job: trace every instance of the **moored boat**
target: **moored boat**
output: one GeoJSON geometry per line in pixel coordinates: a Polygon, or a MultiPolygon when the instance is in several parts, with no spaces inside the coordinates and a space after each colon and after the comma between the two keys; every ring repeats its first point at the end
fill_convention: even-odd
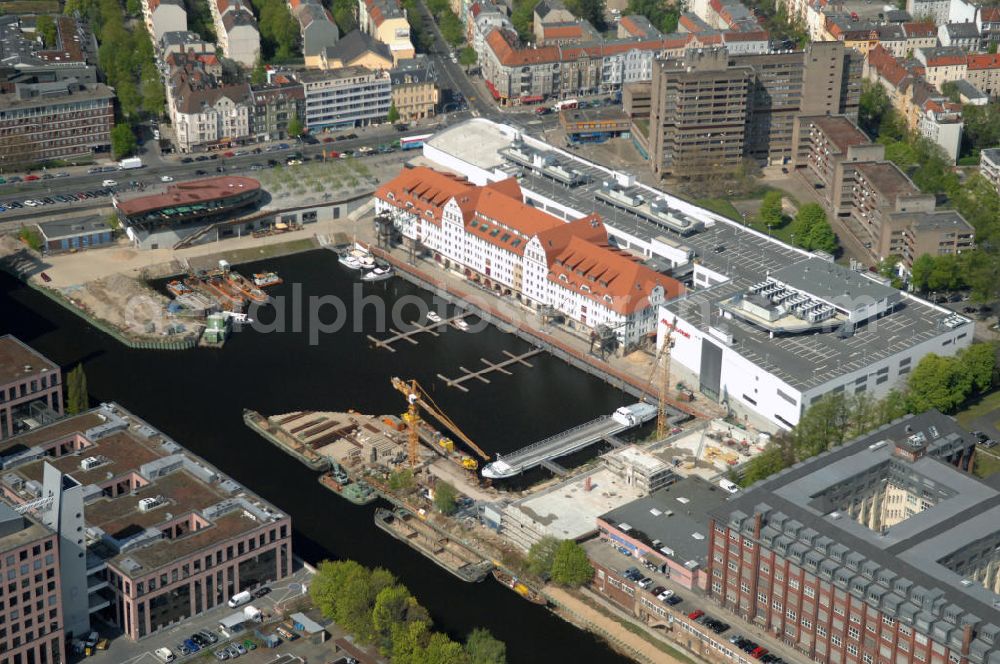
{"type": "Polygon", "coordinates": [[[404,508],[397,508],[393,511],[379,507],[375,513],[374,519],[376,526],[413,548],[461,580],[467,582],[479,582],[494,568],[492,562],[454,539],[448,534],[404,508]]]}
{"type": "Polygon", "coordinates": [[[532,588],[526,584],[518,580],[518,578],[498,568],[492,570],[492,577],[504,586],[509,588],[525,599],[533,603],[541,605],[547,605],[548,601],[542,593],[532,588]]]}
{"type": "Polygon", "coordinates": [[[440,315],[437,312],[431,311],[427,315],[427,320],[433,323],[440,323],[442,319],[440,315]]]}
{"type": "Polygon", "coordinates": [[[194,292],[192,288],[185,284],[180,280],[172,280],[166,284],[166,290],[176,297],[192,294],[194,292]]]}
{"type": "Polygon", "coordinates": [[[226,280],[234,289],[251,300],[259,303],[263,303],[269,301],[269,296],[257,287],[249,280],[236,271],[229,270],[226,274],[226,280]]]}
{"type": "Polygon", "coordinates": [[[260,288],[264,288],[282,284],[283,280],[278,274],[272,271],[257,273],[253,273],[253,281],[255,285],[260,288]]]}
{"type": "Polygon", "coordinates": [[[362,481],[353,481],[337,464],[333,464],[333,470],[323,474],[319,477],[319,483],[341,497],[356,505],[362,506],[373,502],[379,495],[371,486],[362,481]]]}
{"type": "Polygon", "coordinates": [[[452,325],[456,328],[466,333],[469,329],[469,324],[463,319],[460,318],[452,321],[452,325]]]}
{"type": "Polygon", "coordinates": [[[391,278],[394,273],[393,269],[390,267],[375,267],[375,268],[364,273],[361,280],[372,282],[385,280],[391,278]]]}

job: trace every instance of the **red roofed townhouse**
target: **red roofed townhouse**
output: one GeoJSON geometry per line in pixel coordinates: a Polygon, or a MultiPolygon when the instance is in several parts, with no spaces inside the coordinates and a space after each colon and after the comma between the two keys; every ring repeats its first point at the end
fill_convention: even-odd
{"type": "Polygon", "coordinates": [[[613,329],[625,348],[656,332],[657,306],[684,293],[684,285],[643,265],[637,259],[609,245],[606,228],[597,214],[566,222],[525,203],[519,184],[512,178],[478,187],[463,179],[424,167],[404,170],[398,177],[380,187],[375,194],[376,214],[388,214],[406,238],[420,241],[441,265],[464,273],[468,278],[498,292],[511,295],[532,308],[554,307],[575,325],[588,330],[603,324],[613,329]]]}
{"type": "Polygon", "coordinates": [[[978,89],[991,97],[1000,97],[1000,55],[994,54],[979,54],[967,56],[967,63],[966,80],[978,89]]]}

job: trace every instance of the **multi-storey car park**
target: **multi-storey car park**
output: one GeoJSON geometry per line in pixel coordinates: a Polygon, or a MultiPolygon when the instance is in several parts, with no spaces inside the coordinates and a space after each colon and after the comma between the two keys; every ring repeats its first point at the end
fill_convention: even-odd
{"type": "Polygon", "coordinates": [[[640,182],[628,173],[613,171],[527,135],[514,127],[477,118],[443,131],[424,145],[424,158],[482,185],[517,175],[527,203],[567,221],[597,213],[603,220],[611,243],[645,258],[650,266],[665,270],[688,287],[684,295],[660,308],[658,345],[663,343],[668,326],[676,322],[672,360],[675,376],[693,376],[705,396],[758,416],[781,428],[794,426],[805,409],[824,394],[868,392],[877,398],[898,385],[926,353],[949,355],[972,343],[972,320],[888,286],[876,278],[837,266],[829,256],[801,250],[640,182]]]}
{"type": "Polygon", "coordinates": [[[980,664],[1000,661],[1000,557],[1000,492],[996,479],[982,481],[967,473],[973,462],[975,441],[951,419],[935,411],[902,419],[763,481],[709,513],[709,595],[714,601],[771,633],[815,662],[874,663],[980,664]]]}
{"type": "Polygon", "coordinates": [[[89,633],[93,616],[122,630],[129,639],[138,640],[228,601],[235,594],[290,575],[292,566],[291,519],[139,418],[113,403],[106,405],[5,440],[0,446],[0,492],[16,510],[35,517],[58,534],[59,573],[61,578],[61,609],[66,632],[77,637],[89,633]]]}

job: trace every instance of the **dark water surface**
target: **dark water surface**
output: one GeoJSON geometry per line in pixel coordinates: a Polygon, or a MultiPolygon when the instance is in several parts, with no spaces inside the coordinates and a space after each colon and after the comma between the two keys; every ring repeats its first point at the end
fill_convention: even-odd
{"type": "MultiPolygon", "coordinates": [[[[437,627],[457,638],[482,625],[508,644],[509,662],[627,662],[597,639],[519,598],[490,579],[476,585],[464,584],[372,525],[373,506],[359,509],[320,487],[315,474],[253,433],[241,422],[244,407],[269,415],[298,410],[355,410],[368,413],[401,413],[404,399],[390,386],[389,377],[416,378],[464,431],[488,453],[508,452],[633,401],[628,396],[546,354],[531,358],[534,368],[512,367],[513,375],[491,374],[491,384],[469,383],[470,393],[444,387],[435,375],[459,376],[459,365],[479,368],[481,357],[499,362],[503,351],[524,352],[529,344],[491,327],[474,335],[450,329],[437,338],[420,334],[419,345],[398,344],[396,353],[372,349],[366,337],[377,319],[374,306],[366,307],[362,332],[349,325],[337,333],[320,335],[318,344],[310,346],[307,320],[299,332],[292,331],[291,306],[286,306],[286,332],[239,331],[221,349],[169,352],[129,350],[4,273],[0,273],[0,334],[12,333],[67,369],[82,361],[92,401],[117,401],[293,516],[295,553],[314,563],[326,558],[352,558],[366,565],[386,567],[398,576],[430,611],[437,627]]],[[[337,264],[334,253],[322,250],[238,268],[246,275],[263,268],[277,270],[286,282],[271,294],[288,297],[299,287],[307,312],[309,296],[337,295],[347,302],[347,315],[352,317],[353,277],[337,264]]],[[[365,285],[363,293],[383,295],[390,305],[400,298],[431,300],[429,295],[396,278],[386,282],[365,285]]],[[[253,314],[263,322],[273,322],[274,308],[253,314]]],[[[329,324],[335,317],[334,307],[327,306],[321,316],[329,324]]],[[[401,318],[413,321],[417,308],[410,305],[401,318]]]]}

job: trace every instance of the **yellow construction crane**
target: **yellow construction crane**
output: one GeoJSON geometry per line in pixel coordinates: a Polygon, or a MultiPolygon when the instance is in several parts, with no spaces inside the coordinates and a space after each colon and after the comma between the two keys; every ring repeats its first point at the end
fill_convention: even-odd
{"type": "MultiPolygon", "coordinates": [[[[408,454],[411,467],[416,466],[419,461],[419,425],[422,420],[420,413],[421,409],[449,429],[461,441],[485,461],[491,458],[469,438],[437,405],[429,395],[419,384],[416,380],[404,380],[393,376],[391,380],[392,386],[407,398],[408,409],[403,418],[408,426],[408,454]]],[[[473,471],[478,470],[478,462],[473,458],[466,456],[461,459],[462,466],[468,470],[473,471]]],[[[443,444],[444,449],[448,450],[448,444],[443,444]]]]}
{"type": "Polygon", "coordinates": [[[644,391],[648,392],[654,380],[658,378],[657,387],[658,408],[657,417],[657,439],[665,438],[669,429],[667,402],[670,378],[670,358],[673,341],[673,333],[676,328],[677,322],[676,316],[666,330],[664,341],[655,357],[651,374],[644,391]]]}

